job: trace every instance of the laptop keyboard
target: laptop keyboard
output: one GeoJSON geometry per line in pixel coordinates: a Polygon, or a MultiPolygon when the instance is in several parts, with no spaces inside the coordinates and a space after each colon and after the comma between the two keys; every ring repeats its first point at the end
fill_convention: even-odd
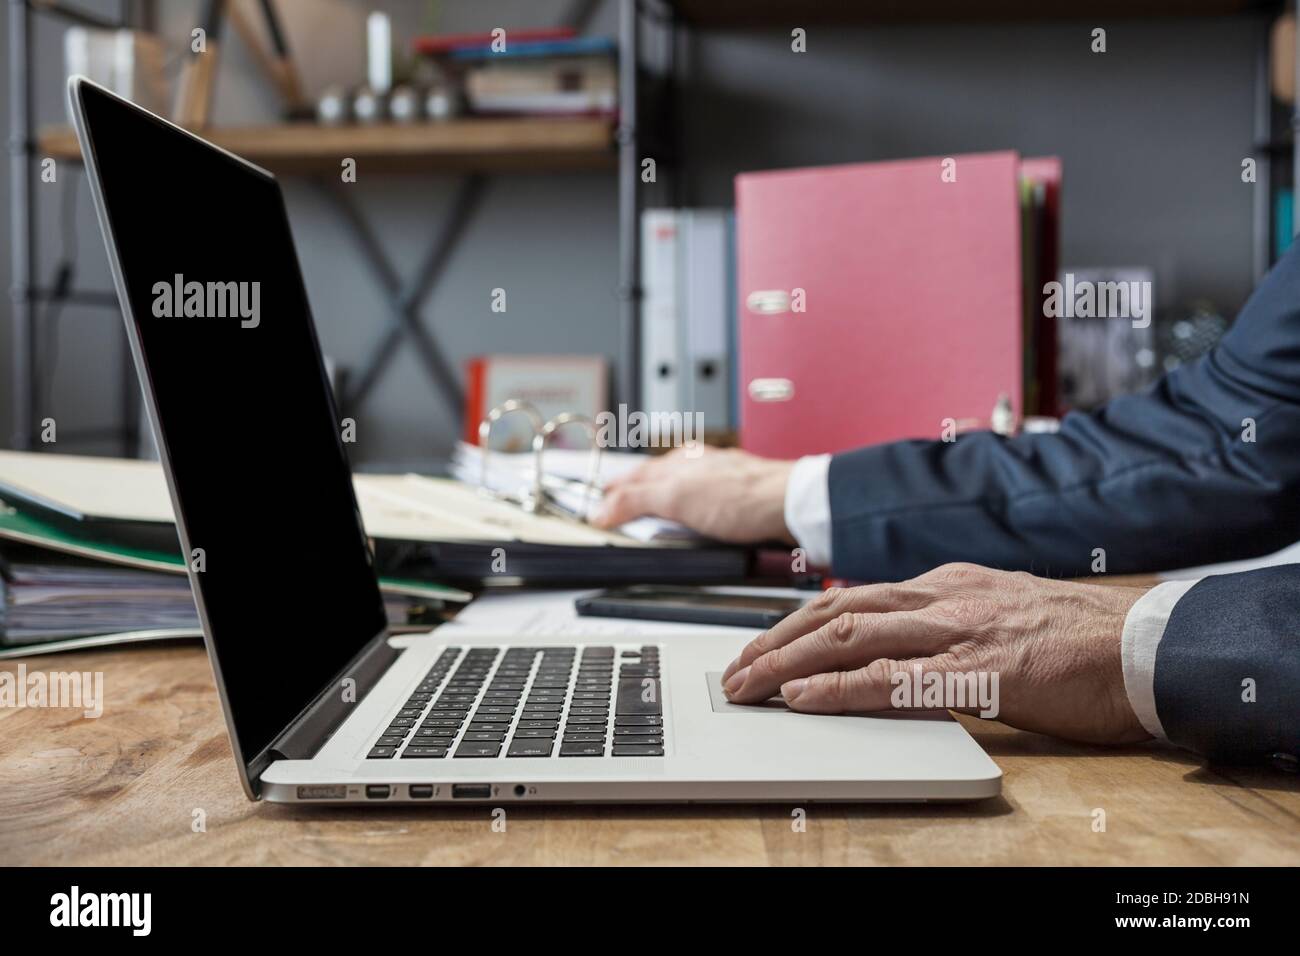
{"type": "Polygon", "coordinates": [[[370,749],[368,759],[420,759],[665,756],[659,646],[503,648],[497,647],[447,648],[370,749]]]}

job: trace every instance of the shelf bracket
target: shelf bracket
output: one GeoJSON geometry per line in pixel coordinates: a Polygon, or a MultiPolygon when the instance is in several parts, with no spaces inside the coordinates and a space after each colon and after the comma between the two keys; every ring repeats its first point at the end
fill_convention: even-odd
{"type": "Polygon", "coordinates": [[[464,179],[458,187],[448,214],[414,276],[404,282],[392,264],[375,233],[355,203],[340,184],[317,180],[323,192],[341,213],[376,278],[387,296],[392,314],[390,321],[353,380],[340,397],[339,404],[346,414],[353,416],[383,375],[404,337],[409,337],[431,383],[454,412],[457,425],[464,400],[454,369],[421,320],[420,309],[445,268],[466,227],[480,204],[486,187],[484,175],[472,174],[464,179]]]}

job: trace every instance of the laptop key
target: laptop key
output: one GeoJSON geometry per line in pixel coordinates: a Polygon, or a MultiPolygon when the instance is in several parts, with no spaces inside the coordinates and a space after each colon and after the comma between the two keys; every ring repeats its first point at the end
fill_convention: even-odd
{"type": "Polygon", "coordinates": [[[367,755],[367,759],[383,759],[392,758],[396,752],[396,748],[388,746],[374,746],[367,755]]]}
{"type": "Polygon", "coordinates": [[[507,752],[507,757],[550,757],[554,745],[551,739],[514,738],[507,752]]]}
{"type": "Polygon", "coordinates": [[[446,746],[422,746],[409,746],[402,752],[402,759],[441,758],[445,757],[448,751],[446,746]]]}
{"type": "Polygon", "coordinates": [[[380,747],[391,747],[395,748],[401,746],[405,739],[404,737],[396,736],[381,736],[376,742],[375,746],[380,747]]]}
{"type": "Polygon", "coordinates": [[[662,715],[661,687],[659,679],[651,678],[619,679],[616,713],[620,716],[635,716],[662,715]]]}
{"type": "Polygon", "coordinates": [[[540,730],[545,729],[554,730],[558,728],[559,720],[551,719],[529,719],[518,722],[518,729],[525,729],[540,730]]]}
{"type": "Polygon", "coordinates": [[[576,742],[572,743],[566,742],[561,745],[559,756],[563,757],[584,756],[604,756],[604,747],[603,742],[576,742]]]}
{"type": "Polygon", "coordinates": [[[492,758],[497,756],[501,746],[499,742],[462,742],[454,754],[454,758],[492,758]]]}
{"type": "Polygon", "coordinates": [[[601,733],[566,733],[563,739],[563,743],[588,743],[599,742],[603,743],[605,739],[605,734],[601,733]]]}
{"type": "Polygon", "coordinates": [[[664,756],[664,749],[662,745],[635,745],[616,743],[613,749],[613,756],[664,756]]]}
{"type": "Polygon", "coordinates": [[[466,742],[495,742],[499,743],[503,741],[505,737],[505,731],[496,732],[480,731],[475,731],[471,730],[466,732],[462,739],[466,742]]]}
{"type": "Polygon", "coordinates": [[[513,739],[553,739],[556,733],[554,729],[520,729],[515,732],[513,739]]]}
{"type": "Polygon", "coordinates": [[[615,727],[656,726],[662,726],[663,719],[662,716],[643,715],[617,715],[615,718],[615,727]]]}

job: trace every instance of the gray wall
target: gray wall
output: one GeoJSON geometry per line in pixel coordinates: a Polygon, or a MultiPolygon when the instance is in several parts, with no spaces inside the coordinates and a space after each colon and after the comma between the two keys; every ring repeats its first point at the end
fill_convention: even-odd
{"type": "MultiPolygon", "coordinates": [[[[1159,302],[1205,297],[1232,310],[1251,287],[1251,188],[1239,182],[1240,159],[1250,154],[1255,52],[1261,23],[1252,19],[1107,22],[1109,53],[1089,53],[1090,23],[909,26],[854,30],[811,26],[806,54],[791,53],[787,31],[696,36],[688,46],[683,126],[691,202],[729,205],[732,175],[748,169],[1009,148],[1064,157],[1064,262],[1067,266],[1148,265],[1157,269],[1159,302]]],[[[517,175],[493,179],[484,205],[423,312],[453,361],[485,351],[614,353],[617,342],[615,177],[611,174],[517,175]],[[496,315],[488,309],[491,288],[506,287],[510,311],[496,315]]],[[[346,367],[358,364],[387,318],[384,300],[331,207],[303,183],[288,180],[285,189],[324,349],[346,367]]],[[[370,464],[410,464],[443,456],[459,431],[459,413],[444,407],[407,349],[359,414],[359,457],[370,464]]],[[[115,314],[69,307],[62,315],[51,411],[64,428],[114,424],[120,383],[114,356],[121,338],[115,314]]],[[[402,269],[411,270],[451,196],[453,180],[443,177],[366,178],[363,171],[357,194],[402,269]]],[[[564,2],[448,0],[436,24],[445,31],[551,24],[562,14],[564,2]]],[[[275,108],[237,40],[228,43],[217,93],[216,120],[227,123],[269,121],[275,108]]],[[[61,26],[43,16],[38,35],[40,119],[48,123],[61,119],[61,26]]],[[[81,286],[109,288],[105,258],[84,188],[78,190],[75,229],[81,286]]],[[[358,19],[367,7],[349,0],[294,0],[290,38],[358,19]]],[[[44,186],[40,254],[48,272],[61,241],[56,187],[44,186]]],[[[10,418],[9,303],[0,318],[0,423],[10,418]]],[[[390,2],[401,37],[430,25],[429,4],[390,2]]],[[[163,31],[176,42],[187,34],[196,4],[165,3],[163,31]]],[[[613,33],[615,13],[608,1],[597,16],[592,32],[613,33]]],[[[60,450],[113,453],[112,444],[60,444],[60,450]]],[[[9,285],[7,244],[0,283],[9,285]]],[[[316,82],[330,64],[312,70],[316,82]]]]}

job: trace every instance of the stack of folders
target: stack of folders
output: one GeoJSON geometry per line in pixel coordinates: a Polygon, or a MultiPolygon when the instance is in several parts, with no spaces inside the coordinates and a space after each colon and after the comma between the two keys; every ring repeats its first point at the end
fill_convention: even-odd
{"type": "MultiPolygon", "coordinates": [[[[183,573],[148,570],[114,562],[75,557],[55,549],[2,540],[0,544],[0,659],[88,647],[135,642],[202,638],[202,630],[188,579],[183,573]]],[[[440,603],[412,595],[385,592],[384,601],[392,632],[426,630],[440,622],[440,603]]]]}
{"type": "Polygon", "coordinates": [[[14,547],[6,547],[0,563],[0,645],[9,647],[51,643],[100,635],[145,632],[168,632],[157,636],[199,637],[199,624],[188,581],[182,576],[75,560],[59,560],[55,555],[31,553],[20,563],[14,547]]]}
{"type": "MultiPolygon", "coordinates": [[[[365,529],[373,544],[383,593],[430,601],[466,601],[471,596],[460,587],[532,584],[598,585],[608,582],[667,583],[728,583],[743,579],[749,568],[749,551],[705,542],[664,528],[629,528],[639,536],[600,529],[555,510],[531,512],[504,496],[452,479],[410,474],[361,474],[353,479],[365,529]]],[[[158,463],[116,459],[0,451],[0,540],[35,545],[92,560],[178,575],[184,571],[164,477],[158,463]]],[[[503,458],[497,480],[504,481],[509,455],[503,458]]],[[[546,453],[559,462],[566,453],[553,448],[546,453]]]]}
{"type": "MultiPolygon", "coordinates": [[[[58,455],[0,452],[0,658],[139,641],[201,638],[202,632],[177,540],[162,472],[155,463],[58,455]]],[[[467,592],[427,582],[384,577],[380,582],[392,631],[426,630],[439,622],[443,602],[465,602],[471,597],[467,592]]]]}
{"type": "MultiPolygon", "coordinates": [[[[106,644],[203,637],[188,579],[182,574],[159,572],[70,557],[56,552],[4,542],[0,550],[0,658],[106,644]]],[[[425,630],[439,623],[439,602],[390,592],[383,595],[392,632],[425,630]]]]}

